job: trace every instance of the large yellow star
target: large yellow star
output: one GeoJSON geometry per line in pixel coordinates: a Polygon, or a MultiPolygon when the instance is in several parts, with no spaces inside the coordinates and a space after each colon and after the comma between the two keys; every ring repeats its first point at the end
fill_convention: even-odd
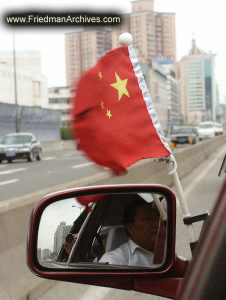
{"type": "Polygon", "coordinates": [[[121,80],[117,73],[115,71],[116,83],[111,84],[112,87],[118,90],[118,100],[120,101],[122,96],[125,94],[125,95],[129,97],[129,94],[127,88],[126,90],[126,86],[128,79],[121,80]]]}

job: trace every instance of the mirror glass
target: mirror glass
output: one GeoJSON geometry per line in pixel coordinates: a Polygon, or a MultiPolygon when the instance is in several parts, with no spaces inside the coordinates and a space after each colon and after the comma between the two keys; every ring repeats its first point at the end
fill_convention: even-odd
{"type": "Polygon", "coordinates": [[[67,268],[74,268],[84,266],[96,268],[154,268],[158,267],[164,263],[166,257],[167,239],[167,202],[163,195],[150,193],[126,193],[121,194],[95,195],[83,196],[59,200],[46,207],[41,217],[38,235],[37,252],[37,256],[40,264],[46,267],[53,268],[58,268],[63,266],[67,268]],[[88,206],[84,206],[80,203],[86,204],[89,202],[88,206]]]}

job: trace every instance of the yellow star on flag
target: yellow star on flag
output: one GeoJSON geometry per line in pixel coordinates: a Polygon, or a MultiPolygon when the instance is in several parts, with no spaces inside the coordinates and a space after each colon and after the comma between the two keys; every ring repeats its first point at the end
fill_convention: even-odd
{"type": "Polygon", "coordinates": [[[101,72],[98,72],[98,76],[100,80],[104,77],[103,76],[101,72]]]}
{"type": "Polygon", "coordinates": [[[109,119],[112,117],[111,111],[109,110],[107,110],[107,114],[106,114],[109,119]]]}
{"type": "Polygon", "coordinates": [[[125,94],[125,95],[129,97],[129,94],[127,88],[126,90],[126,86],[128,79],[124,79],[123,81],[115,71],[116,82],[110,85],[114,88],[118,90],[118,100],[120,101],[122,96],[125,94]]]}

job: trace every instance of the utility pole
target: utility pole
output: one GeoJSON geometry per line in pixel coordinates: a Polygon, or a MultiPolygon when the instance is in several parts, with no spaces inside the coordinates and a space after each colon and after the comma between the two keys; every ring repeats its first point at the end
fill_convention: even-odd
{"type": "Polygon", "coordinates": [[[15,103],[16,109],[15,124],[15,128],[17,133],[20,132],[19,119],[18,111],[18,106],[17,89],[17,75],[16,62],[16,58],[15,41],[15,33],[13,29],[13,60],[14,76],[14,89],[15,103]]]}

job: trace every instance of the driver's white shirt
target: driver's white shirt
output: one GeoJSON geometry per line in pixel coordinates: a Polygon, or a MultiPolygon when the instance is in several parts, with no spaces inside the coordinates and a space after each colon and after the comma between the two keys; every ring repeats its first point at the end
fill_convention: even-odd
{"type": "Polygon", "coordinates": [[[147,267],[151,267],[153,263],[153,253],[146,250],[136,244],[133,240],[129,239],[128,242],[125,243],[121,245],[117,248],[104,254],[99,261],[99,262],[119,265],[134,266],[147,267]]]}

